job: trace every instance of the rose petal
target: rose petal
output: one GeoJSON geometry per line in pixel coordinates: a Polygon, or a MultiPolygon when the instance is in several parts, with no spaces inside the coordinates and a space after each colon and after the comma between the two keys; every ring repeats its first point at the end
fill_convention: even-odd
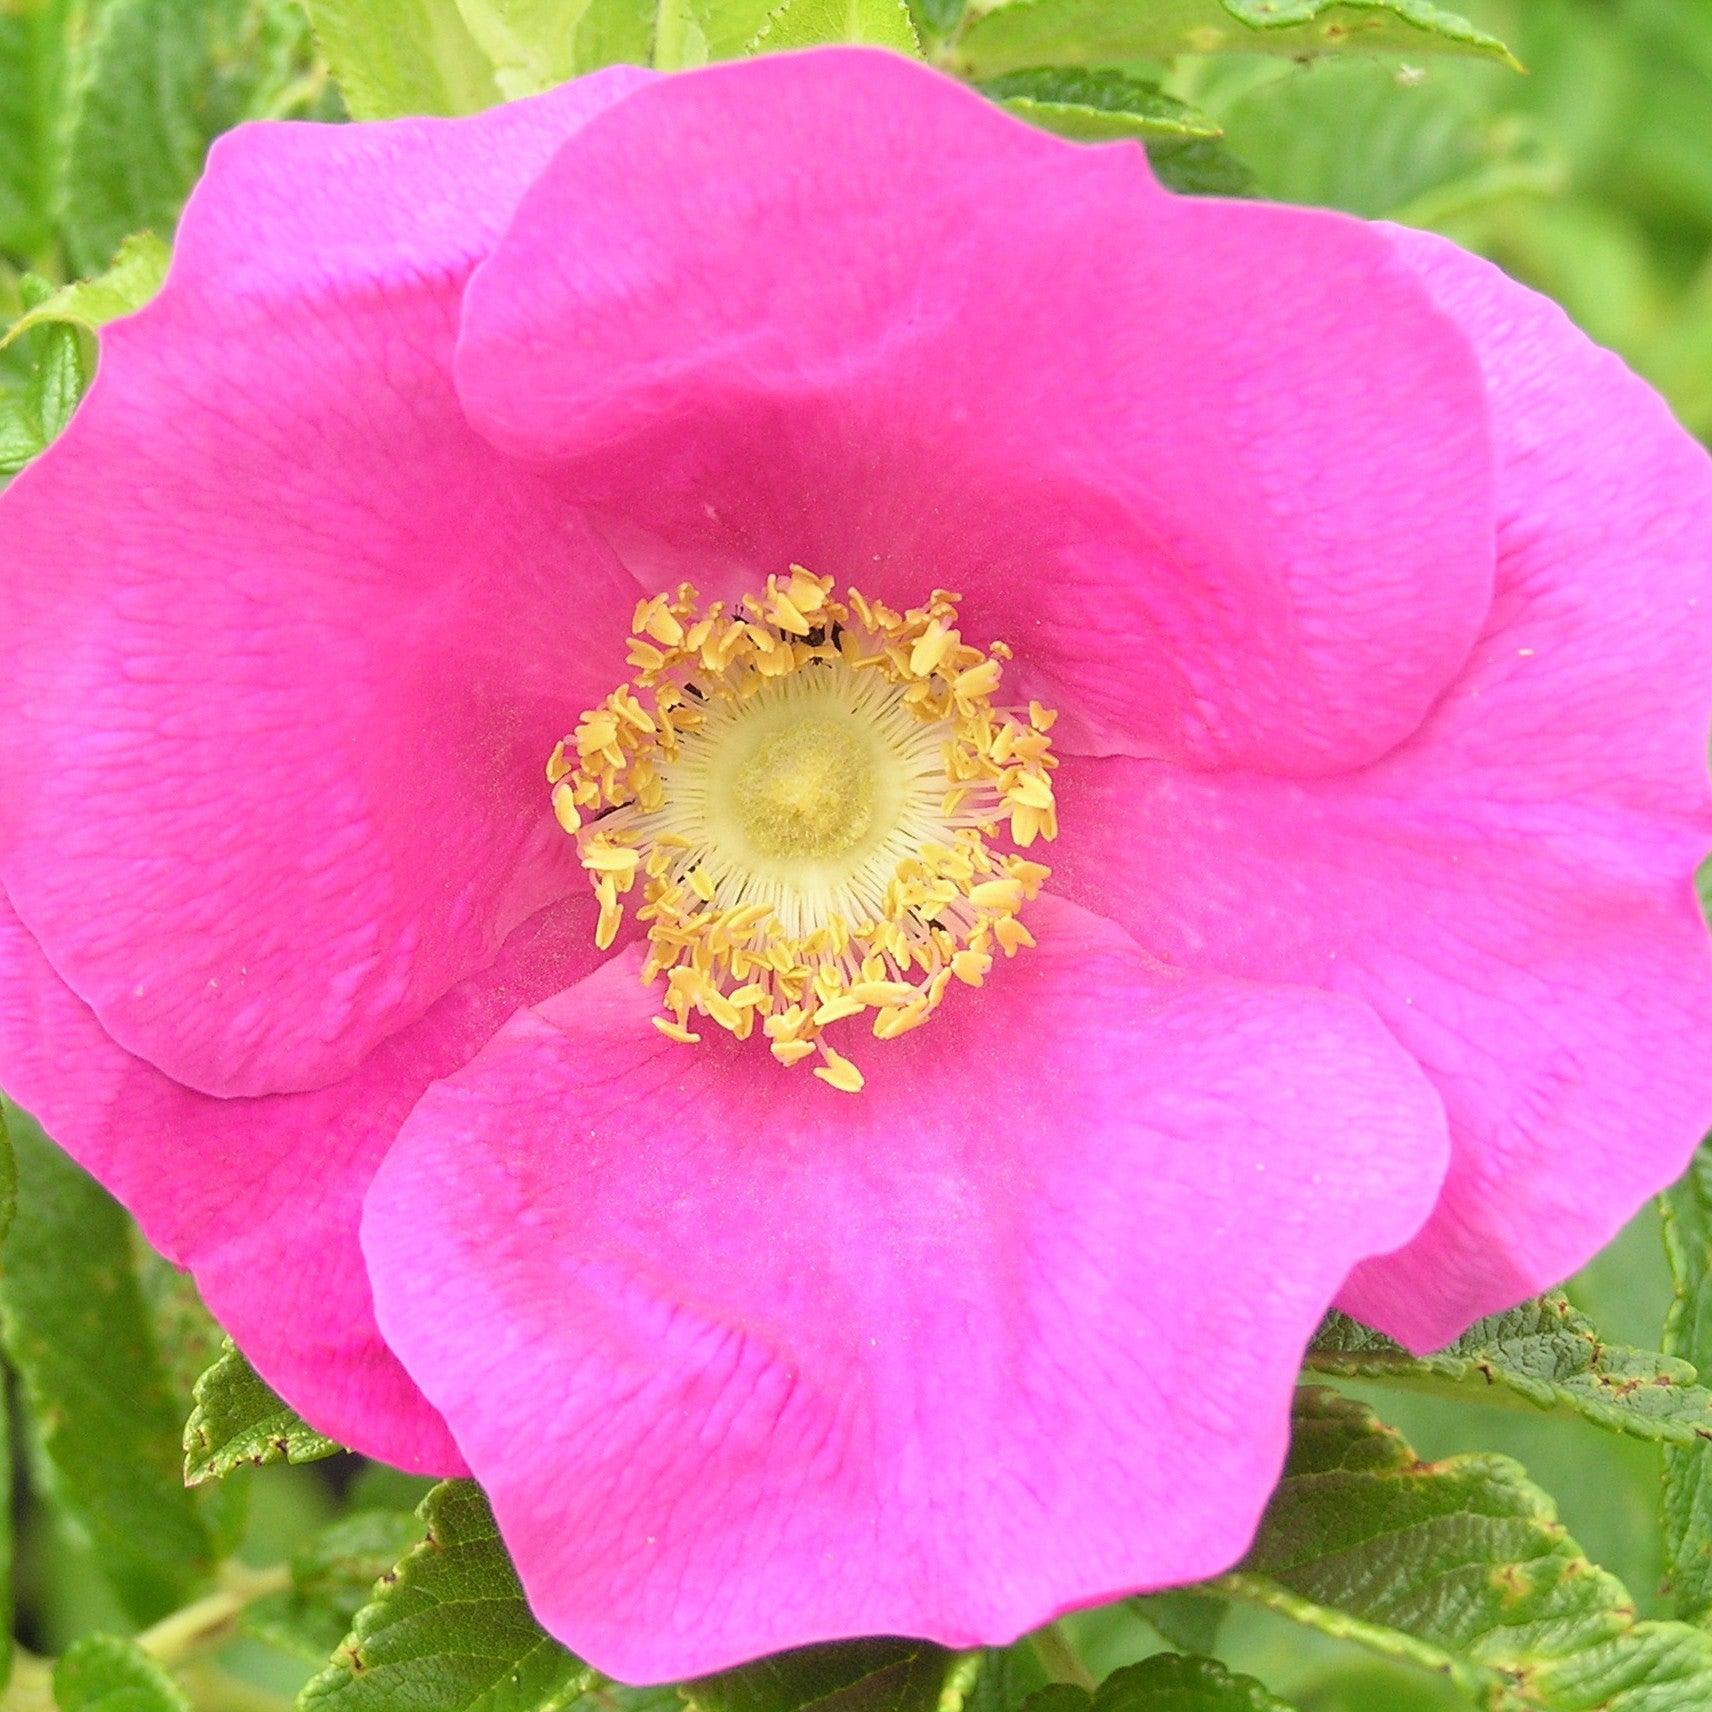
{"type": "Polygon", "coordinates": [[[100,376],[67,434],[0,497],[0,877],[50,959],[120,1043],[185,1083],[222,1095],[308,1088],[332,1082],[493,955],[511,928],[582,879],[548,812],[541,768],[551,744],[622,669],[622,639],[636,587],[541,480],[498,456],[465,425],[449,376],[461,285],[536,169],[587,117],[643,80],[621,70],[468,121],[244,127],[220,141],[184,219],[167,288],[148,309],[107,332],[100,376]]]}
{"type": "Polygon", "coordinates": [[[1004,1642],[1068,1606],[1219,1571],[1242,1553],[1278,1472],[1301,1349],[1352,1261],[1404,1241],[1431,1203],[1444,1159],[1443,1116],[1422,1077],[1359,1004],[1315,993],[1171,979],[1107,923],[1048,898],[1037,907],[1038,945],[899,1041],[858,1050],[869,1085],[852,1098],[725,1036],[688,1049],[653,1032],[634,952],[509,1025],[471,1066],[425,1095],[371,1188],[362,1234],[386,1337],[440,1408],[487,1490],[538,1617],[582,1656],[627,1681],[679,1679],[799,1642],[872,1633],[923,1634],[951,1645],[1004,1642]]]}
{"type": "Polygon", "coordinates": [[[832,50],[726,66],[654,84],[583,130],[543,173],[469,291],[457,372],[473,420],[510,452],[559,462],[567,496],[593,503],[646,582],[692,577],[723,590],[798,561],[899,604],[915,604],[937,583],[965,593],[967,629],[1016,644],[1027,684],[1065,708],[1065,740],[1100,750],[1321,771],[1378,756],[1413,729],[1466,654],[1491,598],[1490,446],[1473,357],[1378,232],[1355,221],[1291,208],[1174,198],[1157,190],[1138,148],[1069,145],[1011,119],[964,87],[892,55],[832,50]]]}
{"type": "Polygon", "coordinates": [[[1417,1349],[1443,1344],[1472,1321],[1560,1281],[1598,1251],[1644,1199],[1677,1176],[1712,1118],[1712,961],[1691,878],[1711,842],[1705,738],[1712,711],[1712,466],[1651,391],[1545,302],[1444,241],[1401,233],[1395,240],[1477,344],[1485,363],[1500,441],[1501,580],[1491,622],[1468,668],[1414,740],[1379,766],[1348,780],[1300,782],[1106,761],[1068,765],[1058,778],[1065,829],[1052,882],[1124,923],[1144,946],[1181,968],[1316,983],[1365,998],[1426,1067],[1451,1115],[1454,1158],[1439,1212],[1407,1249],[1359,1269],[1345,1305],[1417,1349]]]}

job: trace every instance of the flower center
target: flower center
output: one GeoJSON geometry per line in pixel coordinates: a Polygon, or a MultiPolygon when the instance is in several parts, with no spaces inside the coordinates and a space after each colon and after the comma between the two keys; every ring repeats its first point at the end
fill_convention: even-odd
{"type": "Polygon", "coordinates": [[[832,599],[832,582],[796,568],[730,612],[717,601],[703,611],[689,585],[638,604],[628,656],[638,675],[586,714],[547,763],[555,815],[578,845],[600,905],[596,943],[610,947],[637,885],[650,941],[644,979],[665,978],[664,1011],[654,1025],[674,1040],[698,1042],[691,1019],[706,1019],[745,1039],[759,1027],[782,1063],[820,1057],[814,1073],[841,1091],[859,1091],[863,1074],[826,1036],[868,1013],[874,1038],[889,1040],[923,1023],[955,983],[980,986],[997,951],[1009,957],[1034,941],[1018,916],[1049,870],[997,844],[1003,835],[1019,849],[1056,834],[1049,710],[996,704],[1008,648],[970,646],[955,626],[957,597],[938,590],[924,607],[899,614],[850,590],[847,603],[832,599]]]}
{"type": "MultiPolygon", "coordinates": [[[[787,703],[770,718],[757,718],[753,709],[745,723],[745,753],[733,765],[724,803],[754,865],[773,867],[792,858],[830,859],[848,854],[873,827],[876,790],[893,781],[882,776],[886,759],[862,721],[836,711],[801,711],[794,719],[787,703]]],[[[833,700],[821,694],[809,704],[833,700]]]]}

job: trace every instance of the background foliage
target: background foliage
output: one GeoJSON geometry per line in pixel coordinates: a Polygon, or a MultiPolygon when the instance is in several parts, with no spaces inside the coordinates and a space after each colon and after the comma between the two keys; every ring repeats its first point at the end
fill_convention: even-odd
{"type": "MultiPolygon", "coordinates": [[[[149,1252],[125,1215],[16,1111],[0,1154],[0,1319],[11,1504],[0,1504],[0,1671],[5,1712],[555,1712],[798,1712],[1361,1712],[1480,1706],[1499,1712],[1683,1712],[1712,1705],[1712,1395],[1695,1368],[1712,1373],[1712,1157],[1563,1293],[1477,1326],[1453,1351],[1424,1362],[1335,1317],[1310,1351],[1291,1466],[1251,1558],[1217,1583],[1078,1616],[1029,1645],[977,1656],[884,1640],[809,1651],[674,1689],[637,1691],[604,1682],[535,1628],[477,1489],[414,1480],[348,1456],[297,1421],[223,1341],[186,1280],[149,1252]]],[[[835,39],[874,42],[944,65],[1023,118],[1077,138],[1139,138],[1178,189],[1316,203],[1447,231],[1538,286],[1659,386],[1694,432],[1712,439],[1712,0],[1486,0],[1459,19],[1422,0],[661,0],[306,0],[114,0],[0,0],[0,420],[0,482],[54,438],[94,371],[94,328],[148,298],[167,266],[174,220],[213,135],[246,118],[467,112],[618,60],[675,67],[835,39]]]]}

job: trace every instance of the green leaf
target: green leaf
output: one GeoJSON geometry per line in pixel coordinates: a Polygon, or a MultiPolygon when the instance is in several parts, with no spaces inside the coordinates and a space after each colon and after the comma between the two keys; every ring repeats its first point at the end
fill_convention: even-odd
{"type": "Polygon", "coordinates": [[[1149,160],[1162,183],[1181,194],[1241,197],[1254,195],[1255,185],[1252,172],[1222,141],[1209,139],[1175,140],[1154,137],[1146,145],[1149,160]]]}
{"type": "Polygon", "coordinates": [[[53,1666],[53,1701],[59,1712],[190,1712],[188,1701],[169,1675],[134,1642],[117,1636],[97,1634],[78,1639],[53,1666]]]}
{"type": "MultiPolygon", "coordinates": [[[[14,1662],[14,1643],[15,1599],[14,1566],[16,1531],[13,1512],[14,1478],[10,1390],[0,1370],[0,1690],[11,1678],[14,1662]]],[[[3,1124],[0,1120],[0,1154],[9,1155],[10,1149],[4,1139],[3,1124]]]]}
{"type": "Polygon", "coordinates": [[[1247,1561],[1213,1586],[1330,1635],[1439,1673],[1489,1712],[1686,1712],[1712,1702],[1712,1634],[1679,1622],[1638,1620],[1632,1595],[1615,1578],[1591,1564],[1557,1519],[1551,1501],[1507,1458],[1476,1453],[1428,1464],[1359,1402],[1311,1388],[1299,1395],[1290,1463],[1247,1561]]]}
{"type": "Polygon", "coordinates": [[[928,41],[938,44],[956,31],[962,20],[966,9],[966,0],[911,0],[912,17],[919,36],[928,41]]]}
{"type": "Polygon", "coordinates": [[[1017,1712],[1089,1712],[1093,1704],[1093,1696],[1088,1690],[1075,1684],[1060,1682],[1051,1682],[1026,1697],[1020,1704],[1017,1712]]]}
{"type": "Polygon", "coordinates": [[[307,109],[319,95],[306,21],[292,0],[102,0],[80,51],[70,89],[60,212],[63,239],[74,271],[86,275],[102,268],[128,235],[143,231],[170,233],[213,138],[246,118],[283,116],[307,109]]]}
{"type": "Polygon", "coordinates": [[[222,1352],[194,1386],[194,1405],[183,1431],[183,1479],[186,1486],[196,1486],[245,1466],[262,1466],[273,1462],[306,1463],[336,1454],[343,1448],[311,1428],[267,1386],[229,1339],[222,1352]]]}
{"type": "Polygon", "coordinates": [[[988,1649],[977,1655],[977,1667],[958,1712],[1015,1712],[1038,1690],[1051,1686],[1037,1651],[1030,1640],[1025,1639],[1003,1649],[988,1649]]]}
{"type": "Polygon", "coordinates": [[[1487,1401],[1517,1401],[1540,1409],[1569,1411],[1605,1428],[1639,1438],[1678,1445],[1700,1445],[1712,1439],[1712,1392],[1697,1383],[1696,1368],[1675,1357],[1603,1342],[1589,1320],[1556,1291],[1506,1313],[1480,1320],[1445,1351],[1414,1359],[1392,1341],[1338,1314],[1331,1315],[1311,1344],[1306,1363],[1313,1372],[1477,1395],[1487,1401]]]}
{"type": "Polygon", "coordinates": [[[1144,1597],[1135,1601],[1136,1611],[1172,1646],[1187,1653],[1210,1654],[1216,1650],[1219,1635],[1229,1608],[1224,1600],[1188,1590],[1174,1590],[1144,1597]]]}
{"type": "Polygon", "coordinates": [[[1265,65],[1222,101],[1216,88],[1203,94],[1208,106],[1221,119],[1230,148],[1254,169],[1260,193],[1272,199],[1334,207],[1370,218],[1392,218],[1429,226],[1496,202],[1561,193],[1566,168],[1542,143],[1537,128],[1517,115],[1484,110],[1465,80],[1415,68],[1405,73],[1366,60],[1282,68],[1265,65]]]}
{"type": "Polygon", "coordinates": [[[785,0],[773,10],[747,46],[750,53],[784,51],[832,43],[874,45],[913,57],[921,57],[921,44],[906,0],[785,0]]]}
{"type": "Polygon", "coordinates": [[[333,1662],[305,1688],[299,1702],[301,1712],[534,1712],[559,1712],[602,1680],[539,1628],[529,1611],[484,1497],[472,1482],[452,1480],[434,1488],[418,1512],[427,1538],[399,1563],[391,1583],[360,1612],[333,1662]]]}
{"type": "MultiPolygon", "coordinates": [[[[302,1692],[299,1712],[559,1712],[586,1699],[588,1712],[682,1712],[685,1703],[698,1712],[933,1712],[957,1656],[921,1642],[864,1641],[798,1650],[671,1690],[630,1690],[595,1673],[542,1631],[530,1613],[485,1499],[473,1482],[451,1480],[433,1488],[417,1512],[424,1541],[408,1553],[359,1612],[331,1664],[302,1692]]],[[[352,1520],[344,1542],[381,1543],[352,1520]]]]}
{"type": "Polygon", "coordinates": [[[63,147],[61,132],[64,81],[67,67],[72,0],[21,0],[0,7],[0,249],[25,265],[37,264],[54,240],[58,180],[63,147]]]}
{"type": "Polygon", "coordinates": [[[954,1655],[927,1643],[881,1640],[864,1640],[798,1649],[685,1685],[681,1694],[697,1712],[870,1712],[931,1712],[938,1704],[954,1655]]]}
{"type": "MultiPolygon", "coordinates": [[[[1667,1352],[1712,1367],[1712,1149],[1703,1143],[1684,1178],[1663,1197],[1664,1237],[1675,1290],[1662,1337],[1667,1352]]],[[[1703,1622],[1712,1612],[1712,1453],[1704,1445],[1666,1450],[1663,1461],[1663,1526],[1666,1562],[1665,1580],[1673,1610],[1683,1618],[1703,1622]]]]}
{"type": "MultiPolygon", "coordinates": [[[[93,343],[75,326],[53,322],[28,331],[15,347],[0,345],[0,357],[22,356],[22,379],[0,391],[0,478],[14,474],[50,444],[64,428],[92,378],[94,359],[93,343]]],[[[32,312],[51,297],[51,287],[33,275],[20,281],[25,314],[32,312]]]]}
{"type": "Polygon", "coordinates": [[[1052,1683],[1027,1697],[1018,1712],[1292,1712],[1289,1707],[1252,1678],[1234,1675],[1215,1659],[1164,1652],[1112,1673],[1093,1693],[1068,1683],[1052,1683]]]}
{"type": "Polygon", "coordinates": [[[780,0],[659,0],[655,37],[654,64],[661,70],[685,69],[746,55],[780,0]]]}
{"type": "Polygon", "coordinates": [[[460,11],[473,38],[491,61],[496,84],[508,100],[534,94],[589,71],[617,63],[645,65],[651,61],[654,29],[654,0],[459,0],[460,11]]]}
{"type": "Polygon", "coordinates": [[[1138,59],[1166,59],[1182,54],[1245,52],[1282,54],[1295,58],[1331,53],[1466,54],[1510,61],[1505,45],[1458,16],[1422,0],[1146,0],[976,0],[948,57],[963,72],[982,78],[1037,65],[1112,65],[1138,59]]]}
{"type": "Polygon", "coordinates": [[[492,61],[482,50],[455,0],[304,0],[321,50],[355,119],[377,119],[408,115],[455,115],[483,110],[502,99],[492,61]]]}
{"type": "Polygon", "coordinates": [[[1291,1712],[1287,1706],[1250,1677],[1233,1675],[1214,1659],[1163,1653],[1120,1670],[1101,1683],[1092,1700],[1093,1712],[1291,1712]]]}
{"type": "Polygon", "coordinates": [[[92,279],[78,281],[59,288],[17,319],[0,338],[0,349],[31,328],[51,323],[73,326],[91,332],[115,319],[136,311],[154,295],[164,278],[170,256],[169,246],[149,232],[126,237],[107,269],[92,279]]]}
{"type": "Polygon", "coordinates": [[[7,1111],[18,1167],[18,1211],[0,1252],[0,1331],[35,1421],[61,1503],[81,1524],[123,1603],[140,1622],[182,1604],[212,1569],[212,1541],[195,1504],[179,1479],[178,1414],[153,1338],[133,1259],[131,1224],[116,1204],[15,1110],[7,1111]]]}
{"type": "Polygon", "coordinates": [[[1160,90],[1158,85],[1115,70],[1089,70],[1071,67],[1037,69],[1014,72],[980,85],[982,92],[1019,117],[1061,135],[1080,140],[1108,140],[1132,138],[1207,139],[1220,135],[1218,122],[1160,90]]]}
{"type": "Polygon", "coordinates": [[[17,1193],[17,1164],[7,1124],[7,1108],[0,1103],[0,1243],[3,1243],[12,1223],[16,1211],[17,1193]]]}

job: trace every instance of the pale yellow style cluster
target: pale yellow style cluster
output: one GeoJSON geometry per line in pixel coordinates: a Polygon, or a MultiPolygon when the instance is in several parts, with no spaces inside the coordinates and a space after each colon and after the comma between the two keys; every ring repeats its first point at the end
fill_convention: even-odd
{"type": "Polygon", "coordinates": [[[744,1039],[759,1027],[783,1064],[819,1056],[813,1073],[838,1090],[858,1092],[863,1074],[825,1035],[830,1027],[870,1012],[873,1037],[888,1041],[923,1023],[955,982],[980,986],[995,958],[1034,944],[1019,914],[1049,870],[994,841],[1006,834],[1019,851],[1057,834],[1050,730],[1056,716],[1036,703],[1010,710],[996,701],[1009,648],[971,646],[956,628],[958,596],[942,591],[901,615],[851,589],[845,602],[832,598],[832,580],[795,568],[731,609],[716,601],[704,610],[689,584],[638,604],[627,657],[637,676],[586,713],[546,767],[558,822],[576,838],[600,906],[596,943],[611,946],[636,887],[650,940],[644,978],[665,977],[664,1012],[654,1025],[673,1040],[698,1042],[692,1019],[706,1019],[744,1039]]]}

